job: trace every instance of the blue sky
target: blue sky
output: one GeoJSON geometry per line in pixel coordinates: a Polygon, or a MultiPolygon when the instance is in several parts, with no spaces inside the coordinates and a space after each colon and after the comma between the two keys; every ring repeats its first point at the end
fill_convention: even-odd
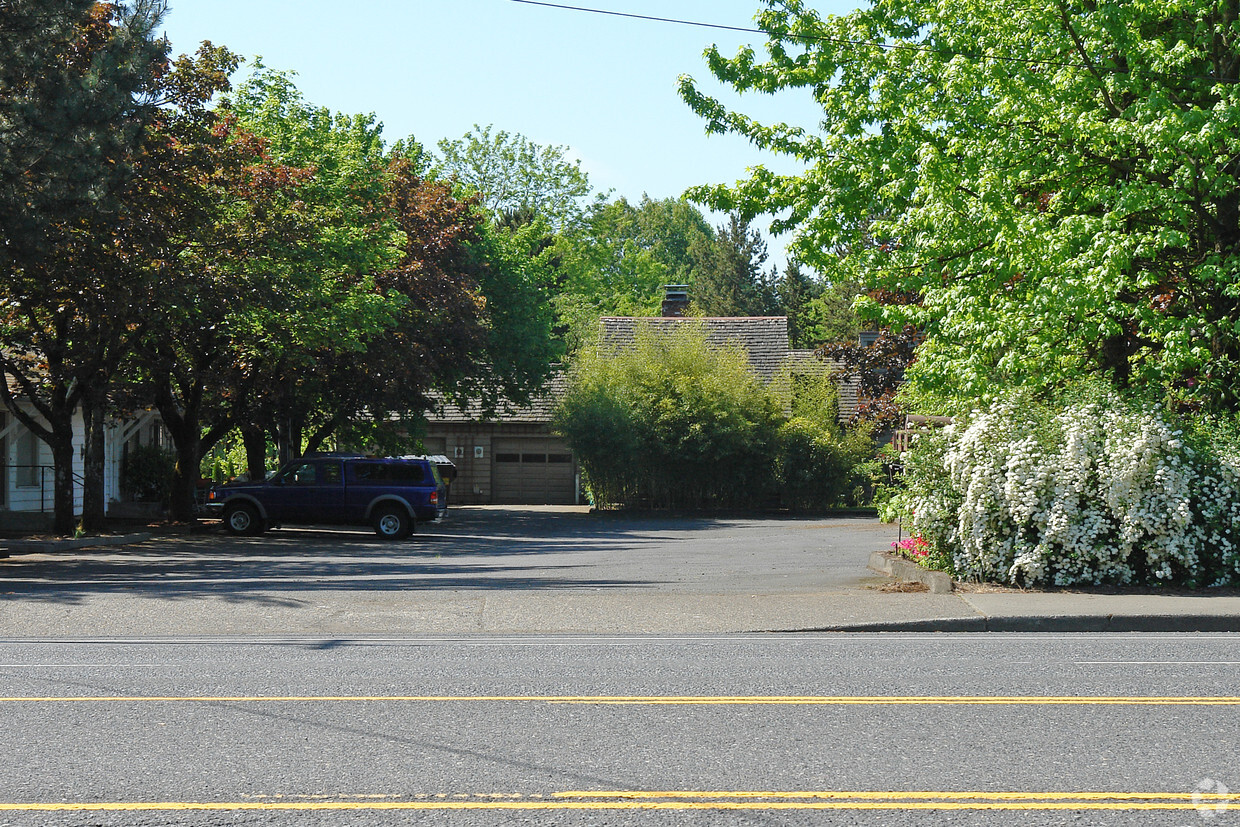
{"type": "MultiPolygon", "coordinates": [[[[760,153],[738,136],[706,136],[703,123],[676,96],[676,80],[682,72],[759,120],[789,122],[812,128],[818,112],[807,94],[733,96],[713,83],[701,54],[713,42],[729,55],[745,42],[760,48],[760,35],[612,17],[497,0],[303,0],[293,3],[264,0],[171,0],[164,27],[175,53],[191,52],[206,39],[249,58],[260,54],[267,66],[297,72],[297,85],[309,101],[345,113],[375,113],[389,141],[411,136],[432,148],[439,139],[461,137],[476,123],[518,133],[540,143],[566,146],[582,163],[596,188],[631,198],[677,196],[694,184],[730,182],[745,177],[745,168],[759,164],[784,172],[796,169],[789,161],[760,153]]],[[[569,5],[750,28],[761,0],[580,0],[569,5]]],[[[859,4],[851,0],[823,0],[812,4],[822,14],[845,14],[859,4]]],[[[783,240],[771,240],[772,260],[782,261],[783,240]]]]}

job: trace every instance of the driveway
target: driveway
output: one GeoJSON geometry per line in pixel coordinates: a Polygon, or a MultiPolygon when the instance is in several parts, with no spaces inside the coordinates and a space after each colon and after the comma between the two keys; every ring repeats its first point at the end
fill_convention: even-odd
{"type": "Polygon", "coordinates": [[[591,514],[585,508],[455,507],[445,522],[424,526],[408,541],[387,544],[365,530],[290,527],[252,538],[235,538],[219,533],[158,539],[131,546],[45,554],[19,554],[0,562],[0,636],[280,634],[306,633],[344,635],[427,633],[738,631],[751,628],[812,628],[827,593],[837,597],[833,607],[882,580],[865,567],[871,552],[889,547],[897,528],[863,518],[700,518],[591,514]]]}

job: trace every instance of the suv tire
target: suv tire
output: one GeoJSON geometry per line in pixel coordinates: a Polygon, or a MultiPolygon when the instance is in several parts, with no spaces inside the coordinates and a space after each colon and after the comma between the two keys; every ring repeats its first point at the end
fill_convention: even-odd
{"type": "Polygon", "coordinates": [[[256,535],[262,533],[263,527],[260,516],[256,508],[248,503],[237,503],[226,508],[223,517],[224,524],[229,533],[235,535],[256,535]]]}
{"type": "Polygon", "coordinates": [[[412,521],[408,513],[401,506],[385,505],[376,509],[374,516],[374,527],[377,535],[386,540],[399,540],[404,539],[412,533],[413,527],[412,521]]]}

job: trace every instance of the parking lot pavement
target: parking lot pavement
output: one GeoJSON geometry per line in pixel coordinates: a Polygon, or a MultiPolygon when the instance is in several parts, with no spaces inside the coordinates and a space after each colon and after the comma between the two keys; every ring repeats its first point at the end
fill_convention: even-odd
{"type": "MultiPolygon", "coordinates": [[[[157,538],[135,545],[43,553],[26,550],[0,562],[0,636],[76,635],[295,634],[354,635],[531,632],[713,632],[797,628],[860,615],[871,586],[884,580],[865,566],[872,551],[889,546],[896,530],[870,519],[851,517],[802,519],[671,517],[593,514],[582,508],[455,507],[444,522],[422,526],[412,539],[393,545],[363,531],[326,528],[280,529],[259,537],[234,538],[221,533],[157,538]]],[[[912,595],[926,605],[913,613],[969,613],[950,596],[912,595]]]]}
{"type": "Polygon", "coordinates": [[[945,594],[890,589],[891,581],[866,567],[873,552],[888,549],[898,529],[866,518],[708,518],[592,514],[583,508],[455,507],[447,521],[423,527],[407,542],[387,543],[364,531],[327,528],[280,529],[259,537],[234,538],[217,530],[199,535],[160,537],[126,546],[49,551],[25,548],[0,561],[0,637],[311,636],[333,638],[388,636],[499,634],[682,634],[807,630],[886,631],[1240,631],[1240,597],[1223,594],[1111,594],[968,589],[945,594]]]}

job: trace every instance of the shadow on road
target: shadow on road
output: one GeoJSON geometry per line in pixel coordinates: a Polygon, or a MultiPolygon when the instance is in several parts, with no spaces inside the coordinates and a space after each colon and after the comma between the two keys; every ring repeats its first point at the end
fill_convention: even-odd
{"type": "MultiPolygon", "coordinates": [[[[411,539],[395,543],[380,540],[369,530],[331,527],[281,528],[257,537],[230,537],[215,527],[205,535],[162,537],[136,546],[84,549],[74,552],[18,554],[0,561],[0,601],[31,600],[72,603],[90,594],[113,592],[168,598],[206,596],[216,598],[270,600],[272,592],[330,590],[390,591],[397,590],[529,590],[637,588],[657,587],[653,580],[590,577],[591,558],[633,550],[650,542],[649,533],[668,524],[657,519],[598,518],[585,513],[513,509],[457,509],[444,522],[421,525],[411,539]]],[[[689,530],[711,524],[711,520],[678,520],[676,529],[689,530]]]]}

